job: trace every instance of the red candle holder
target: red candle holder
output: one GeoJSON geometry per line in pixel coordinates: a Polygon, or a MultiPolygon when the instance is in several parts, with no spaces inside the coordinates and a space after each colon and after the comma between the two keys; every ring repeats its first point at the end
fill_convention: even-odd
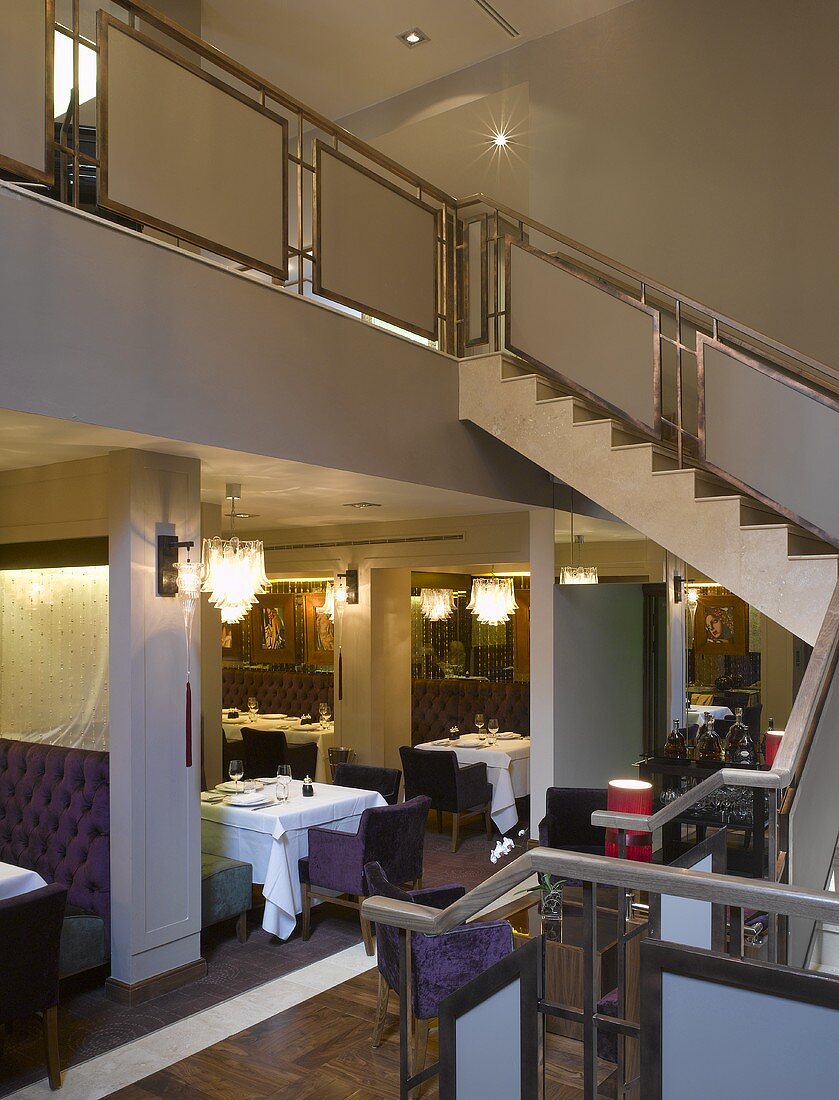
{"type": "Polygon", "coordinates": [[[766,734],[765,747],[765,760],[768,768],[772,768],[783,738],[784,731],[767,730],[766,734]]]}
{"type": "MultiPolygon", "coordinates": [[[[608,786],[607,809],[612,812],[638,814],[648,816],[652,814],[653,804],[653,789],[651,783],[640,780],[619,779],[610,781],[608,786]]],[[[639,862],[650,862],[652,858],[652,834],[647,832],[628,831],[626,833],[626,843],[625,858],[639,862]]],[[[609,828],[606,833],[605,855],[616,857],[620,856],[618,837],[618,830],[609,828]]]]}

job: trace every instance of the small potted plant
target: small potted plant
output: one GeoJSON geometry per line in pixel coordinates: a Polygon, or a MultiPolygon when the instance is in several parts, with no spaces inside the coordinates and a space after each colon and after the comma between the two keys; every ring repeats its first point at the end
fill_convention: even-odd
{"type": "MultiPolygon", "coordinates": [[[[548,940],[562,941],[562,912],[563,890],[566,880],[554,877],[546,873],[537,873],[537,884],[530,887],[522,893],[540,893],[539,905],[542,933],[548,940]]],[[[490,854],[490,861],[495,864],[519,847],[509,836],[497,842],[490,854]]],[[[526,830],[522,829],[517,836],[521,838],[526,836],[526,830]]],[[[522,849],[527,845],[521,845],[522,849]]]]}

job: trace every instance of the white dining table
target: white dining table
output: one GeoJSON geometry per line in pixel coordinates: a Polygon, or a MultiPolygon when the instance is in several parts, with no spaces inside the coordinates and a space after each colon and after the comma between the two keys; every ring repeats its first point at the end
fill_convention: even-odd
{"type": "Polygon", "coordinates": [[[454,751],[461,766],[482,761],[487,765],[487,778],[492,787],[491,817],[494,822],[503,834],[516,827],[518,816],[515,799],[529,795],[530,737],[522,737],[513,739],[497,740],[493,746],[481,745],[475,747],[460,745],[447,739],[420,744],[416,747],[425,750],[454,751]]]}
{"type": "Polygon", "coordinates": [[[46,881],[35,871],[9,864],[0,862],[0,900],[6,900],[46,886],[46,881]]]}
{"type": "Polygon", "coordinates": [[[717,720],[725,718],[733,717],[732,711],[729,707],[720,705],[709,705],[705,706],[692,707],[687,710],[687,723],[689,727],[692,724],[702,725],[704,713],[708,712],[717,720]]]}
{"type": "MultiPolygon", "coordinates": [[[[297,861],[308,854],[308,830],[312,825],[350,834],[357,831],[361,815],[365,809],[387,804],[379,792],[314,783],[314,797],[302,796],[302,781],[291,780],[289,801],[281,803],[273,801],[263,807],[253,808],[201,801],[202,851],[235,859],[251,864],[254,883],[262,884],[265,901],[263,928],[281,939],[286,939],[293,933],[302,904],[297,861]]],[[[274,798],[272,785],[265,790],[274,798]]]]}
{"type": "Polygon", "coordinates": [[[273,732],[283,731],[289,744],[318,743],[317,769],[314,778],[317,782],[326,783],[330,781],[328,750],[334,743],[335,725],[331,722],[322,727],[320,723],[301,725],[300,717],[263,715],[253,719],[246,713],[241,712],[238,718],[230,719],[226,712],[222,712],[222,725],[226,741],[231,745],[242,741],[242,727],[246,725],[259,729],[273,732]]]}

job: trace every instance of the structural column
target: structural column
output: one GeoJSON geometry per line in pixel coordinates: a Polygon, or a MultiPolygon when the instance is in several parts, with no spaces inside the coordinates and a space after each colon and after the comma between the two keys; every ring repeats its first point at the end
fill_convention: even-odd
{"type": "Polygon", "coordinates": [[[110,731],[112,974],[107,986],[111,996],[133,1004],[203,974],[207,968],[200,956],[200,678],[198,624],[194,624],[192,644],[192,768],[186,767],[185,692],[187,656],[182,613],[178,599],[156,595],[156,535],[171,534],[200,543],[200,463],[195,460],[142,451],[122,451],[111,454],[109,485],[110,623],[110,731]]]}
{"type": "Polygon", "coordinates": [[[556,772],[554,661],[555,630],[554,621],[555,547],[554,510],[540,508],[529,511],[529,551],[531,578],[530,645],[530,718],[531,740],[530,777],[531,812],[531,837],[538,838],[538,823],[544,815],[547,788],[554,784],[556,772]]]}
{"type": "MultiPolygon", "coordinates": [[[[222,704],[222,661],[220,612],[210,603],[208,595],[204,595],[201,600],[200,619],[201,681],[201,735],[203,764],[207,787],[211,788],[226,778],[223,772],[223,733],[220,720],[222,704]]],[[[211,539],[222,534],[222,514],[221,505],[201,503],[201,539],[211,539]]],[[[197,542],[193,556],[201,555],[201,543],[197,542]]]]}

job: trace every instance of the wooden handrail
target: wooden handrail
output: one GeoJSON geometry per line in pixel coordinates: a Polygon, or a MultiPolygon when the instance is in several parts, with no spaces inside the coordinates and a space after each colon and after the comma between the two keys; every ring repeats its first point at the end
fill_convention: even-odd
{"type": "Polygon", "coordinates": [[[444,910],[378,896],[367,898],[362,905],[362,917],[373,922],[431,935],[440,935],[462,924],[531,876],[534,872],[659,894],[667,894],[742,908],[758,909],[781,915],[834,922],[839,918],[839,895],[831,892],[802,890],[793,885],[723,875],[707,872],[539,847],[525,853],[444,910]]]}
{"type": "Polygon", "coordinates": [[[773,767],[769,770],[721,769],[651,815],[616,813],[605,810],[593,812],[591,819],[593,825],[604,827],[646,832],[652,832],[683,814],[692,806],[722,786],[760,787],[774,789],[788,788],[800,779],[839,661],[839,583],[835,588],[789,718],[773,767]]]}

